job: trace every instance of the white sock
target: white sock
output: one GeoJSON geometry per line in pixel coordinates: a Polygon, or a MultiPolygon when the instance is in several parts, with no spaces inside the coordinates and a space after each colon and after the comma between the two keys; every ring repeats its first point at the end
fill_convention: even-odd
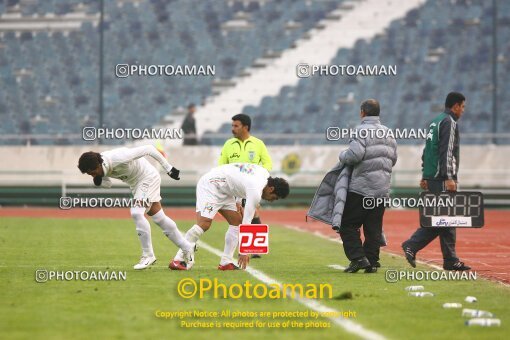
{"type": "Polygon", "coordinates": [[[225,265],[230,263],[234,263],[234,258],[233,260],[234,253],[238,245],[239,231],[239,226],[230,225],[225,235],[225,242],[224,251],[219,265],[225,265]]]}
{"type": "Polygon", "coordinates": [[[151,238],[151,230],[149,221],[145,218],[144,214],[145,212],[145,208],[131,208],[130,212],[136,226],[136,230],[141,244],[143,256],[154,256],[153,248],[151,238]]]}
{"type": "Polygon", "coordinates": [[[153,221],[162,228],[164,234],[175,244],[180,248],[187,250],[191,249],[192,245],[182,235],[177,227],[176,223],[163,212],[163,210],[161,210],[152,216],[153,221]]]}
{"type": "MultiPolygon", "coordinates": [[[[193,244],[197,242],[199,238],[203,235],[205,231],[199,226],[195,224],[186,232],[185,236],[184,236],[187,241],[193,244]]],[[[184,260],[182,250],[179,250],[174,258],[175,261],[182,261],[184,260]]]]}

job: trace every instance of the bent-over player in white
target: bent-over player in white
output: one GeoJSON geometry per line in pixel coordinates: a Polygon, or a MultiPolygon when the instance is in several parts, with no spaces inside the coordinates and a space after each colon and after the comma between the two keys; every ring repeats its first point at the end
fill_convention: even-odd
{"type": "Polygon", "coordinates": [[[142,248],[142,255],[138,264],[134,265],[134,269],[144,269],[156,262],[152,244],[150,224],[144,215],[145,211],[158,226],[162,228],[164,234],[181,249],[184,255],[182,260],[187,263],[192,261],[195,246],[186,240],[181,234],[175,222],[164,213],[161,204],[160,188],[161,178],[156,168],[144,157],[148,156],[158,161],[172,179],[179,180],[179,171],[167,162],[154,146],[148,145],[132,148],[118,148],[100,153],[92,152],[87,152],[81,155],[78,166],[81,172],[94,177],[94,184],[101,187],[110,188],[112,184],[110,178],[118,179],[129,185],[135,202],[150,202],[150,207],[137,206],[130,209],[131,215],[135,223],[137,232],[142,248]]]}
{"type": "MultiPolygon", "coordinates": [[[[250,224],[261,199],[271,202],[288,196],[289,192],[289,185],[284,179],[276,177],[270,177],[269,172],[261,166],[247,163],[233,163],[214,168],[200,178],[196,190],[196,205],[197,219],[196,223],[185,235],[186,240],[194,244],[204,232],[210,228],[214,216],[219,212],[229,223],[229,228],[226,234],[224,251],[218,270],[229,270],[238,269],[233,260],[234,253],[238,243],[239,224],[250,224]],[[246,199],[243,217],[238,211],[236,204],[236,197],[246,199]]],[[[194,262],[185,261],[183,254],[180,250],[168,266],[173,270],[190,270],[194,262]]],[[[244,270],[249,261],[249,255],[239,254],[238,265],[244,270]]]]}

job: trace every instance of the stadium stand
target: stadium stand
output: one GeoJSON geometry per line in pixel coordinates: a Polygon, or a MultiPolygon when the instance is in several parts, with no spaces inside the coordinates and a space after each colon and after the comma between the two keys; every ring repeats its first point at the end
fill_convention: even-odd
{"type": "MultiPolygon", "coordinates": [[[[432,118],[435,112],[442,110],[442,100],[447,92],[454,90],[464,92],[468,96],[466,113],[460,126],[462,132],[491,132],[492,91],[491,68],[492,1],[454,1],[430,0],[422,7],[410,11],[403,19],[394,21],[386,32],[369,41],[358,40],[353,49],[340,49],[330,64],[398,65],[398,77],[343,77],[335,76],[303,78],[296,87],[283,87],[277,97],[264,97],[259,106],[246,106],[242,111],[255,117],[254,129],[259,132],[271,132],[296,133],[305,131],[323,133],[327,126],[353,127],[358,123],[358,105],[364,99],[374,97],[380,100],[383,109],[382,116],[387,125],[394,128],[416,128],[416,122],[423,124],[432,118]]],[[[503,95],[509,92],[508,78],[510,49],[510,3],[500,1],[498,24],[499,65],[499,110],[508,106],[508,96],[503,95]]],[[[510,115],[499,115],[498,132],[507,132],[510,128],[510,115]]],[[[231,128],[227,122],[218,132],[228,132],[231,128]]],[[[466,142],[477,143],[487,143],[487,139],[474,139],[466,142]]]]}
{"type": "MultiPolygon", "coordinates": [[[[293,1],[289,0],[213,1],[116,0],[105,2],[104,42],[104,124],[109,127],[146,127],[164,123],[168,116],[190,102],[203,103],[214,94],[218,82],[240,76],[260,58],[289,49],[321,21],[334,13],[344,0],[293,1]],[[118,63],[216,65],[216,77],[135,77],[119,79],[115,77],[114,68],[118,63]]],[[[320,80],[315,77],[300,80],[297,86],[283,86],[278,96],[264,97],[259,105],[246,106],[243,111],[253,116],[257,132],[303,133],[323,133],[327,125],[352,126],[357,123],[357,106],[363,98],[376,97],[381,101],[385,122],[391,127],[410,128],[432,116],[440,108],[443,95],[452,90],[464,91],[468,97],[468,109],[460,129],[464,132],[490,132],[492,103],[491,62],[492,2],[477,0],[428,0],[420,7],[409,11],[404,18],[393,21],[387,30],[370,41],[358,40],[352,49],[340,48],[331,64],[398,64],[398,77],[328,77],[320,80]]],[[[9,0],[0,3],[0,80],[3,86],[0,96],[0,134],[55,134],[55,139],[31,139],[32,144],[81,144],[81,138],[57,138],[61,135],[81,133],[80,127],[97,125],[98,108],[99,36],[99,2],[90,0],[63,1],[9,0]]],[[[498,1],[499,108],[501,112],[509,105],[510,43],[510,5],[509,1],[498,1]]],[[[510,115],[499,114],[498,132],[506,132],[510,127],[510,115]]],[[[1,144],[24,144],[27,140],[1,139],[1,144]]],[[[228,119],[217,132],[230,132],[228,119]]]]}
{"type": "MultiPolygon", "coordinates": [[[[339,4],[342,0],[298,2],[288,0],[266,1],[136,1],[105,1],[104,66],[104,124],[109,127],[122,127],[126,126],[145,127],[156,125],[170,112],[191,102],[201,103],[212,93],[213,77],[143,77],[116,79],[114,73],[115,65],[121,63],[192,65],[216,65],[216,78],[225,79],[234,77],[253,64],[258,57],[289,48],[293,42],[339,4]]],[[[6,23],[0,26],[0,43],[3,51],[0,55],[0,75],[2,83],[7,85],[0,95],[0,115],[7,118],[0,128],[2,134],[30,133],[35,134],[81,134],[80,126],[97,125],[98,106],[99,38],[98,29],[99,1],[25,1],[21,0],[2,3],[0,8],[1,18],[6,23]],[[49,23],[46,29],[39,29],[40,23],[49,23]]],[[[54,144],[54,140],[32,140],[34,144],[54,144]]],[[[81,143],[79,139],[57,140],[56,143],[81,143]]],[[[18,144],[19,140],[1,140],[5,144],[18,144]]]]}

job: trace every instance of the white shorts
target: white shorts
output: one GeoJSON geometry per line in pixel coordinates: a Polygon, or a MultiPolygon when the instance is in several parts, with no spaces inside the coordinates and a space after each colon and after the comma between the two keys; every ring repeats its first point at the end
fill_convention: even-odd
{"type": "Polygon", "coordinates": [[[221,191],[221,187],[226,184],[225,179],[218,177],[209,177],[208,175],[204,175],[198,182],[196,190],[196,212],[199,212],[202,217],[213,219],[216,214],[219,210],[226,210],[237,211],[237,209],[235,197],[227,195],[221,191]]]}
{"type": "Polygon", "coordinates": [[[161,202],[160,190],[161,182],[161,178],[159,174],[154,174],[156,175],[144,177],[141,181],[136,184],[132,190],[133,198],[137,200],[142,200],[149,199],[150,203],[157,202],[161,202]]]}

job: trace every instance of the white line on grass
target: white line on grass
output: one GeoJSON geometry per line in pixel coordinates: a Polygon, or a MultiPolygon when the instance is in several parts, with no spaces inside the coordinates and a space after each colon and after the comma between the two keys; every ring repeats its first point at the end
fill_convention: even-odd
{"type": "MultiPolygon", "coordinates": [[[[342,244],[343,246],[343,242],[339,239],[337,240],[321,233],[317,231],[312,232],[307,230],[307,229],[296,226],[285,224],[280,224],[288,229],[300,232],[311,234],[323,239],[342,244]]],[[[416,263],[429,266],[436,270],[445,271],[442,267],[432,263],[428,261],[416,260],[416,263]]],[[[506,287],[510,287],[510,284],[505,283],[501,279],[493,278],[486,278],[491,281],[502,285],[506,287]]],[[[405,258],[405,256],[399,254],[383,251],[385,253],[389,255],[393,255],[401,258],[405,258]]],[[[497,274],[507,274],[504,272],[500,273],[494,273],[497,274]]],[[[337,268],[331,267],[334,269],[341,269],[337,268]]]]}
{"type": "Polygon", "coordinates": [[[338,270],[345,270],[346,268],[346,267],[336,264],[332,264],[328,265],[328,267],[338,270]]]}
{"type": "MultiPolygon", "coordinates": [[[[383,335],[367,329],[360,325],[350,320],[340,317],[327,317],[348,332],[356,335],[364,339],[377,340],[382,340],[386,338],[383,335]]],[[[316,300],[296,297],[293,298],[293,299],[309,308],[321,313],[326,312],[339,315],[340,312],[322,304],[316,300]]],[[[282,284],[264,273],[251,267],[247,267],[246,271],[260,281],[268,285],[275,284],[282,286],[282,284]]],[[[198,241],[198,246],[212,253],[217,256],[221,257],[223,252],[201,241],[198,241]]]]}
{"type": "MultiPolygon", "coordinates": [[[[287,224],[283,224],[284,227],[293,230],[306,233],[311,234],[323,239],[331,241],[337,243],[343,244],[343,242],[339,239],[337,240],[321,233],[317,231],[312,232],[300,227],[287,224]]],[[[439,266],[429,262],[420,260],[415,260],[417,261],[415,262],[423,265],[427,265],[437,270],[444,270],[443,268],[439,266]]],[[[406,258],[402,255],[401,255],[394,253],[383,251],[385,253],[396,256],[402,258],[406,258]]]]}

